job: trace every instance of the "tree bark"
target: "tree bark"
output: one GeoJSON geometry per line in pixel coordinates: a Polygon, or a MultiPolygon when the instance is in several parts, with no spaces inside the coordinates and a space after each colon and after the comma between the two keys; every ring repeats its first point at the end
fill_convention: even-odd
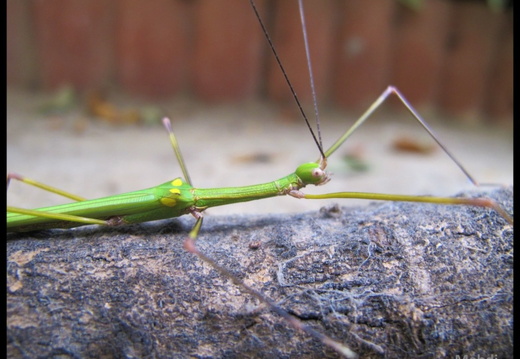
{"type": "MultiPolygon", "coordinates": [[[[472,207],[401,203],[380,203],[362,207],[332,207],[316,212],[291,215],[207,217],[197,242],[199,249],[308,325],[350,347],[362,357],[417,358],[495,356],[499,358],[513,356],[513,228],[494,211],[472,207]]],[[[290,327],[268,307],[247,295],[207,264],[183,250],[183,242],[195,220],[186,217],[115,228],[86,227],[70,230],[57,230],[7,235],[7,357],[134,358],[309,358],[338,357],[330,348],[290,327]]],[[[495,190],[485,195],[495,199],[512,214],[513,198],[511,188],[495,190]]]]}

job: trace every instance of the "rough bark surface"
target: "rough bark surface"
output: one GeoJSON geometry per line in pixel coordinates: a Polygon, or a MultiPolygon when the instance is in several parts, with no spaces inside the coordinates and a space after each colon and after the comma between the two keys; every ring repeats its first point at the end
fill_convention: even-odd
{"type": "MultiPolygon", "coordinates": [[[[198,240],[199,248],[253,287],[261,291],[310,326],[348,345],[362,357],[410,358],[467,357],[513,357],[513,228],[493,211],[478,208],[401,203],[382,203],[359,208],[332,207],[319,212],[294,215],[207,217],[198,240]]],[[[7,358],[14,358],[267,358],[318,358],[339,356],[318,341],[293,329],[263,304],[245,294],[209,266],[183,250],[183,241],[193,222],[191,217],[114,228],[85,227],[81,229],[7,235],[7,358]]],[[[501,189],[488,193],[512,214],[512,189],[501,189]]]]}

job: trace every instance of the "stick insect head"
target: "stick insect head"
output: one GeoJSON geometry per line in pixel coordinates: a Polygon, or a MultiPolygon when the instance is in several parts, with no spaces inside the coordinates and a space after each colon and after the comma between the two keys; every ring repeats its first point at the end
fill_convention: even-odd
{"type": "Polygon", "coordinates": [[[312,184],[317,186],[325,184],[330,181],[331,177],[322,167],[321,163],[312,162],[308,162],[310,163],[305,163],[301,165],[296,169],[295,173],[301,180],[305,185],[312,184]]]}

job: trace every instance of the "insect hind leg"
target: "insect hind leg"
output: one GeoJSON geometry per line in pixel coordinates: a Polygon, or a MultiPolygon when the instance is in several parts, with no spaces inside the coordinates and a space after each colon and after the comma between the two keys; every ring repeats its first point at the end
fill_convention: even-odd
{"type": "Polygon", "coordinates": [[[86,198],[79,196],[46,184],[37,181],[20,175],[15,173],[7,173],[7,191],[11,180],[16,180],[29,185],[42,189],[48,192],[54,193],[61,196],[71,199],[75,201],[83,201],[87,200],[86,198]]]}

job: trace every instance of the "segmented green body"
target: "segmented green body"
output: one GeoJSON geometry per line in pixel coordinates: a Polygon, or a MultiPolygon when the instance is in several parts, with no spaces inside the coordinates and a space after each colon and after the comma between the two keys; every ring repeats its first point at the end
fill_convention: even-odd
{"type": "MultiPolygon", "coordinates": [[[[327,174],[319,169],[319,163],[308,163],[300,166],[294,173],[271,182],[248,186],[203,189],[193,187],[181,178],[177,178],[173,180],[151,188],[97,199],[81,201],[49,207],[40,208],[36,211],[58,214],[64,214],[106,220],[108,225],[137,223],[175,217],[191,213],[199,213],[210,207],[254,200],[288,194],[291,191],[300,189],[309,184],[319,184],[328,179],[327,174]]],[[[86,225],[84,223],[24,214],[7,212],[7,232],[26,231],[56,228],[70,228],[86,225]]]]}

